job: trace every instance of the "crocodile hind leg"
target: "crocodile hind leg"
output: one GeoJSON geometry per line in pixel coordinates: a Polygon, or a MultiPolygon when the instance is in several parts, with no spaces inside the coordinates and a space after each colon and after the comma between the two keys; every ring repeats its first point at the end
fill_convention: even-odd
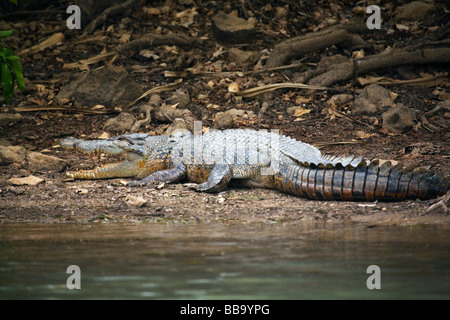
{"type": "Polygon", "coordinates": [[[186,167],[182,164],[179,165],[172,168],[158,171],[154,172],[141,180],[137,180],[128,182],[127,186],[133,187],[144,186],[148,184],[165,182],[170,183],[178,182],[186,177],[186,167]]]}
{"type": "Polygon", "coordinates": [[[229,165],[223,164],[216,164],[210,173],[206,182],[199,184],[196,188],[197,191],[212,193],[220,192],[225,190],[232,177],[232,171],[229,165]]]}

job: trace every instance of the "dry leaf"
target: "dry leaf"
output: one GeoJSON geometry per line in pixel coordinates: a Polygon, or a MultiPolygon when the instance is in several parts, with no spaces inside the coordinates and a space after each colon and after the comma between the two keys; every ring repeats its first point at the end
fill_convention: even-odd
{"type": "Polygon", "coordinates": [[[362,139],[366,139],[372,136],[373,136],[373,134],[367,133],[364,131],[359,130],[355,132],[355,133],[357,137],[362,139]]]}
{"type": "Polygon", "coordinates": [[[130,33],[123,33],[119,39],[118,41],[121,43],[124,43],[129,42],[131,35],[130,33]]]}
{"type": "Polygon", "coordinates": [[[152,8],[145,8],[146,10],[146,14],[151,15],[160,15],[161,13],[160,9],[158,8],[150,7],[152,8]]]}
{"type": "Polygon", "coordinates": [[[230,92],[235,93],[239,92],[239,87],[238,83],[234,82],[233,82],[229,85],[228,90],[230,92]]]}
{"type": "Polygon", "coordinates": [[[358,58],[356,59],[363,58],[365,56],[364,51],[364,49],[361,49],[361,50],[353,52],[352,55],[353,58],[358,58]]]}
{"type": "Polygon", "coordinates": [[[310,103],[311,102],[311,98],[309,98],[302,96],[297,96],[295,99],[295,103],[301,105],[299,104],[303,104],[310,103]]]}
{"type": "Polygon", "coordinates": [[[393,92],[389,92],[389,94],[393,101],[394,100],[398,97],[398,94],[393,92]]]}
{"type": "Polygon", "coordinates": [[[109,133],[105,132],[104,132],[97,138],[100,139],[107,139],[111,137],[109,133]]]}
{"type": "Polygon", "coordinates": [[[298,107],[294,110],[293,116],[298,117],[302,116],[302,115],[310,113],[312,111],[309,109],[305,109],[300,106],[298,107]]]}
{"type": "Polygon", "coordinates": [[[409,29],[409,27],[403,24],[396,24],[396,28],[401,31],[408,31],[409,29]]]}
{"type": "Polygon", "coordinates": [[[181,22],[178,24],[186,28],[194,22],[195,17],[198,13],[197,14],[196,8],[192,8],[185,10],[176,14],[175,17],[181,22]]]}
{"type": "Polygon", "coordinates": [[[57,45],[61,43],[65,40],[64,34],[62,33],[56,33],[51,36],[45,40],[38,44],[29,48],[23,50],[18,53],[19,56],[29,53],[29,52],[34,53],[41,51],[50,47],[56,46],[57,45]]]}

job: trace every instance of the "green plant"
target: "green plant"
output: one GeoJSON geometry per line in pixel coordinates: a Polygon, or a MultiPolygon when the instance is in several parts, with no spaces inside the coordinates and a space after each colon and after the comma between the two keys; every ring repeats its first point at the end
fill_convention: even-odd
{"type": "Polygon", "coordinates": [[[0,81],[2,85],[3,89],[3,95],[6,102],[8,104],[14,93],[14,83],[16,82],[19,90],[22,91],[24,90],[24,80],[22,72],[22,67],[19,61],[19,57],[14,55],[12,50],[8,45],[3,44],[2,39],[10,37],[13,31],[11,30],[0,30],[0,64],[1,76],[0,81]]]}

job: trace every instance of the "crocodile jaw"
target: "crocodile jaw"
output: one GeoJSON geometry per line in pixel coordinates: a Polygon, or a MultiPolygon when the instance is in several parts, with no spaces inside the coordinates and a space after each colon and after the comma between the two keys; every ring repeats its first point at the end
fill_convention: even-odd
{"type": "Polygon", "coordinates": [[[145,164],[145,158],[139,153],[133,152],[136,150],[130,150],[126,142],[114,140],[96,140],[86,141],[77,139],[70,137],[61,141],[61,146],[66,149],[71,150],[75,150],[82,153],[90,155],[94,154],[103,153],[107,155],[115,155],[126,154],[126,158],[124,161],[116,163],[109,163],[99,167],[89,170],[84,170],[70,171],[66,172],[66,176],[72,179],[97,179],[120,178],[136,177],[145,164]]]}
{"type": "Polygon", "coordinates": [[[70,171],[66,172],[66,176],[73,179],[100,179],[121,178],[125,178],[136,177],[139,173],[146,161],[142,159],[136,159],[134,160],[126,160],[122,162],[114,163],[109,163],[91,170],[86,170],[70,171]]]}

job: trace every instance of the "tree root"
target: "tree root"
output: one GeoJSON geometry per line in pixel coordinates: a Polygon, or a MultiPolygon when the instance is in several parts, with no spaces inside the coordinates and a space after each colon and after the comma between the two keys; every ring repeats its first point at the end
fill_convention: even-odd
{"type": "Polygon", "coordinates": [[[286,40],[276,45],[273,52],[269,57],[267,61],[266,68],[273,68],[283,65],[288,59],[301,56],[309,52],[325,48],[334,45],[341,44],[350,49],[363,48],[367,48],[369,45],[358,35],[352,33],[358,31],[363,31],[364,29],[360,24],[341,24],[323,30],[319,32],[306,34],[306,35],[286,40]]]}
{"type": "Polygon", "coordinates": [[[187,36],[183,34],[169,34],[165,35],[153,34],[147,34],[139,38],[124,44],[118,46],[117,51],[120,52],[133,51],[138,52],[139,50],[153,46],[166,45],[174,45],[182,47],[193,46],[199,45],[202,42],[198,39],[187,36]]]}
{"type": "Polygon", "coordinates": [[[104,23],[107,19],[111,17],[122,13],[129,8],[136,4],[140,0],[129,0],[125,2],[120,4],[115,5],[106,9],[95,19],[88,24],[85,29],[83,33],[83,36],[85,36],[92,33],[96,28],[99,24],[104,23]]]}
{"type": "Polygon", "coordinates": [[[417,49],[409,52],[408,48],[400,49],[396,49],[366,57],[361,59],[354,60],[335,65],[325,72],[311,79],[307,84],[318,86],[323,86],[327,87],[339,81],[348,80],[356,76],[377,70],[389,68],[390,67],[411,64],[443,63],[450,62],[450,48],[444,48],[417,49]]]}

